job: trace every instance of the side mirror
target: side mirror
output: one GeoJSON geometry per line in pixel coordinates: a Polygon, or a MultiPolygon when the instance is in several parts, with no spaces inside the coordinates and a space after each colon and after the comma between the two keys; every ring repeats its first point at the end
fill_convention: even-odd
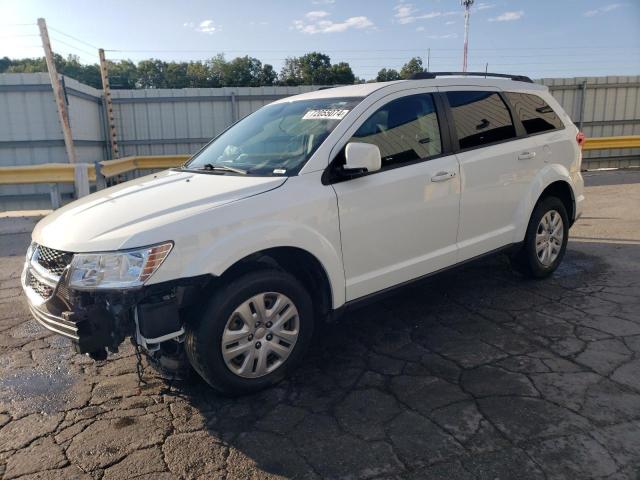
{"type": "Polygon", "coordinates": [[[344,166],[345,173],[359,173],[374,172],[380,170],[381,166],[381,154],[378,146],[367,143],[362,143],[352,142],[347,144],[345,152],[346,162],[344,166]]]}

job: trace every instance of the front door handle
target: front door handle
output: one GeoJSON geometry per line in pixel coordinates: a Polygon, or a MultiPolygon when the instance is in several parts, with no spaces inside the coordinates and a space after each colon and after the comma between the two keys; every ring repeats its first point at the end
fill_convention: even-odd
{"type": "Polygon", "coordinates": [[[526,152],[522,152],[518,155],[518,159],[521,160],[525,160],[532,159],[536,156],[536,152],[524,151],[526,152]]]}
{"type": "Polygon", "coordinates": [[[448,180],[453,178],[457,175],[456,174],[455,172],[449,172],[441,171],[431,177],[431,181],[434,182],[440,182],[448,180]]]}

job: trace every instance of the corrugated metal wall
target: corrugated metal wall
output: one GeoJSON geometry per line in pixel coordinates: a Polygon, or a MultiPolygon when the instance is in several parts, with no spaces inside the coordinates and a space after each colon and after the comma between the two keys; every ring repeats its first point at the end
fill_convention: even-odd
{"type": "MultiPolygon", "coordinates": [[[[640,76],[609,76],[607,77],[547,78],[538,81],[550,88],[552,94],[570,116],[576,124],[580,125],[587,137],[619,136],[628,135],[640,135],[640,76]]],[[[623,168],[631,166],[640,166],[640,149],[606,150],[585,152],[583,165],[590,169],[608,167],[623,168]]]]}
{"type": "MultiPolygon", "coordinates": [[[[67,162],[62,130],[58,118],[57,110],[48,74],[44,73],[30,73],[28,74],[0,74],[0,166],[25,165],[48,163],[67,162]]],[[[92,163],[104,159],[105,151],[103,120],[100,103],[100,91],[69,78],[64,78],[64,83],[73,135],[76,142],[76,153],[79,161],[92,163]]],[[[46,185],[9,185],[0,187],[0,209],[27,209],[48,208],[50,187],[46,185]]],[[[60,185],[60,191],[64,197],[73,194],[73,185],[60,185]]]]}
{"type": "Polygon", "coordinates": [[[144,90],[112,90],[115,118],[120,150],[125,156],[140,155],[193,153],[231,124],[276,99],[314,90],[319,87],[302,86],[298,87],[262,87],[170,89],[144,90]]]}
{"type": "MultiPolygon", "coordinates": [[[[193,153],[230,124],[276,99],[313,90],[319,87],[302,86],[298,87],[256,87],[201,89],[112,90],[115,120],[122,155],[193,153]]],[[[49,79],[46,73],[27,74],[0,74],[0,166],[66,162],[65,149],[49,79]]],[[[543,79],[538,82],[550,87],[551,92],[576,123],[580,124],[588,137],[640,134],[640,76],[543,79]]],[[[105,142],[105,120],[100,91],[68,78],[64,78],[73,135],[79,161],[92,162],[108,158],[109,150],[105,142]]],[[[0,209],[48,208],[49,204],[49,186],[0,186],[0,209]]],[[[640,166],[640,149],[585,152],[584,167],[589,168],[640,166]]],[[[72,186],[61,186],[62,193],[70,195],[72,186]]]]}

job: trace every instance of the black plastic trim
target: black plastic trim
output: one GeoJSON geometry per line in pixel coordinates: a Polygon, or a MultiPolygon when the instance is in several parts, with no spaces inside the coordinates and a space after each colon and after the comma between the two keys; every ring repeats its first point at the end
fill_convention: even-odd
{"type": "MultiPolygon", "coordinates": [[[[425,92],[423,93],[415,93],[397,98],[403,98],[420,95],[431,95],[433,99],[440,132],[441,148],[441,153],[433,156],[420,158],[413,160],[393,165],[388,165],[374,172],[369,172],[349,174],[350,173],[338,174],[334,171],[336,159],[345,153],[346,144],[331,160],[323,172],[321,179],[322,185],[329,185],[351,180],[358,178],[381,173],[387,171],[429,161],[454,154],[451,133],[449,126],[448,117],[446,113],[446,107],[439,92],[425,92]],[[442,120],[447,120],[446,125],[442,120]]],[[[370,115],[366,115],[364,122],[368,119],[370,115]]],[[[396,98],[386,103],[397,100],[396,98]]]]}
{"type": "Polygon", "coordinates": [[[440,77],[447,76],[480,77],[485,78],[489,77],[504,78],[516,81],[530,83],[534,83],[532,79],[524,75],[520,75],[486,72],[417,72],[408,79],[412,80],[433,79],[440,77]]]}

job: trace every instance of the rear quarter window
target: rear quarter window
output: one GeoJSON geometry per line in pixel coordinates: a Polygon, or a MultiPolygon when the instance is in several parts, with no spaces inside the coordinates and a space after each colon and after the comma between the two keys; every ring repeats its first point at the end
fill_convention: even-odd
{"type": "Polygon", "coordinates": [[[504,92],[513,108],[514,114],[517,115],[524,127],[527,134],[533,134],[565,128],[557,113],[538,95],[512,92],[504,92]]]}

